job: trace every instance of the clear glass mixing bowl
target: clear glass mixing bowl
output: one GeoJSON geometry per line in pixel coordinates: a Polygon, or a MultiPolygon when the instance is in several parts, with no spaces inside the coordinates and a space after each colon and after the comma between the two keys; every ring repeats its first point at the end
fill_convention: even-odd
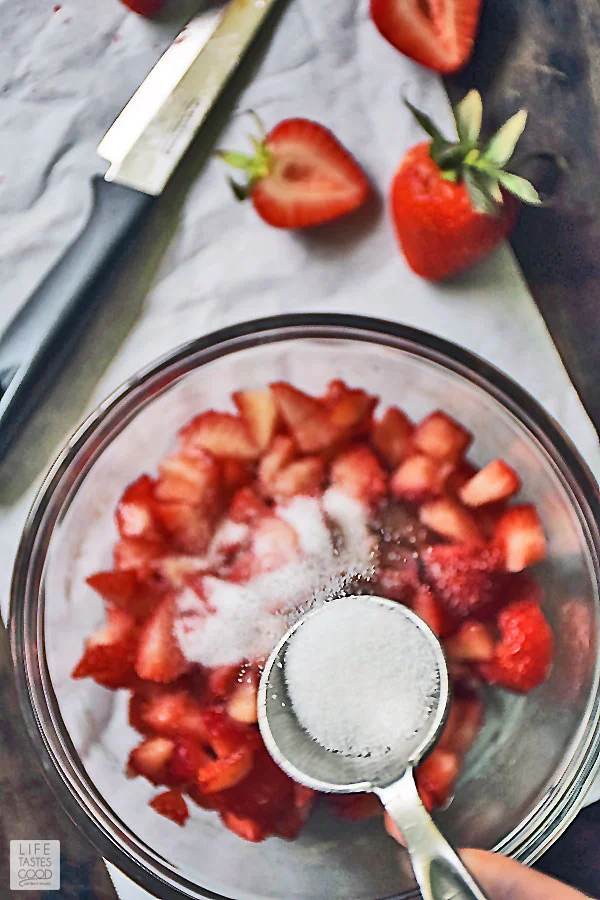
{"type": "Polygon", "coordinates": [[[415,890],[407,858],[385,834],[380,821],[352,824],[317,815],[296,843],[272,839],[260,845],[247,844],[224,829],[214,814],[197,809],[183,830],[152,812],[146,804],[153,790],[143,779],[125,780],[123,771],[128,752],[139,739],[126,723],[126,698],[89,683],[69,679],[86,635],[102,622],[102,603],[83,584],[86,574],[108,566],[115,533],[112,511],[125,485],[144,471],[151,471],[170,448],[178,427],[203,408],[229,408],[231,391],[282,379],[318,393],[331,378],[342,378],[406,409],[415,419],[441,406],[474,432],[473,458],[480,463],[501,455],[521,473],[525,498],[537,504],[549,539],[549,558],[538,571],[546,593],[546,611],[556,634],[557,656],[550,680],[526,698],[490,690],[486,725],[470,756],[451,806],[436,817],[456,844],[494,848],[524,861],[532,861],[556,838],[574,816],[598,765],[599,722],[597,638],[600,609],[598,600],[599,496],[593,479],[568,439],[532,398],[500,372],[456,346],[416,330],[368,318],[300,314],[249,323],[193,341],[131,379],[104,402],[73,436],[48,474],[27,522],[15,567],[10,624],[15,667],[24,716],[47,776],[71,818],[107,858],[156,896],[258,900],[367,900],[405,896],[415,890]]]}

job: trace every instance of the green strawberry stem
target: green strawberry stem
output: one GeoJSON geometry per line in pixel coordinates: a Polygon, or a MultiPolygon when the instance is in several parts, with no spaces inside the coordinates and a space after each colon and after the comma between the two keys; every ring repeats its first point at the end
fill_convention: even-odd
{"type": "Polygon", "coordinates": [[[259,136],[249,135],[249,139],[254,149],[254,155],[240,153],[235,151],[217,150],[214,155],[229,165],[243,171],[247,174],[247,180],[245,184],[241,184],[230,177],[229,182],[235,197],[242,202],[248,197],[257,181],[269,175],[273,162],[273,157],[265,145],[266,131],[260,117],[253,111],[249,109],[249,113],[256,123],[259,136]]]}
{"type": "Polygon", "coordinates": [[[533,205],[541,205],[541,200],[537,191],[529,181],[505,169],[510,160],[527,121],[527,114],[523,109],[511,117],[486,144],[480,140],[482,120],[482,103],[480,93],[472,89],[453,110],[456,124],[458,140],[450,141],[443,135],[431,118],[412,105],[408,100],[404,101],[419,123],[431,137],[430,156],[439,167],[443,178],[449,181],[464,183],[473,207],[477,212],[498,216],[503,201],[502,188],[524,202],[533,205]]]}

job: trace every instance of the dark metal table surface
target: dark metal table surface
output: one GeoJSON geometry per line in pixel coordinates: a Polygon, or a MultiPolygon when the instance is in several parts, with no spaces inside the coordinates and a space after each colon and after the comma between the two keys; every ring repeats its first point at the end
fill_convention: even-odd
{"type": "MultiPolygon", "coordinates": [[[[600,376],[600,153],[600,3],[596,0],[486,0],[481,30],[474,59],[466,71],[448,81],[448,90],[455,99],[472,86],[480,88],[491,124],[502,122],[518,103],[533,112],[524,140],[526,149],[548,151],[567,160],[568,173],[559,180],[551,209],[524,211],[512,242],[528,283],[572,379],[596,427],[600,427],[600,392],[595,383],[600,376]]],[[[107,900],[116,896],[102,861],[62,813],[40,773],[22,727],[12,680],[6,635],[0,627],[0,694],[2,701],[0,748],[1,847],[0,897],[8,897],[8,840],[35,837],[61,839],[62,886],[59,892],[27,892],[28,897],[92,900],[107,900]]],[[[586,892],[600,897],[600,803],[583,810],[569,829],[539,863],[538,867],[567,881],[586,892]]],[[[543,172],[545,181],[554,173],[543,172]]]]}

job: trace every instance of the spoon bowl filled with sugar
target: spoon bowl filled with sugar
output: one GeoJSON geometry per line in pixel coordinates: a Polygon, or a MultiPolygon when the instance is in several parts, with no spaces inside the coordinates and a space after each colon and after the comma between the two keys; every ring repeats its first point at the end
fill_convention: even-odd
{"type": "Polygon", "coordinates": [[[419,796],[414,779],[414,769],[435,745],[443,730],[450,698],[449,678],[445,657],[437,637],[415,613],[394,601],[372,596],[351,596],[329,601],[296,621],[275,648],[265,665],[258,692],[258,722],[265,745],[277,764],[299,783],[318,791],[333,793],[374,792],[403,834],[423,900],[486,900],[483,892],[430,817],[419,796]]]}

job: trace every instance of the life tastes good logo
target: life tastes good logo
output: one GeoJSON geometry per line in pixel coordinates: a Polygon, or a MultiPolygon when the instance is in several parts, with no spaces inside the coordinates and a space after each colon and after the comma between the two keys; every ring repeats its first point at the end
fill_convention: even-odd
{"type": "Polygon", "coordinates": [[[56,890],[60,888],[60,842],[56,840],[10,840],[10,891],[43,890],[56,890]]]}

